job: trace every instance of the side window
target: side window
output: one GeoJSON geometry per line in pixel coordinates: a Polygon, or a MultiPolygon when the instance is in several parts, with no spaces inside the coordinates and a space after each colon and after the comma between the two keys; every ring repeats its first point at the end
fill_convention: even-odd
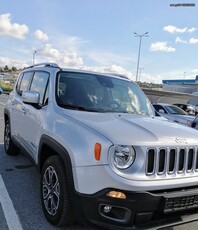
{"type": "Polygon", "coordinates": [[[46,97],[48,81],[49,77],[49,73],[45,72],[38,72],[40,71],[36,72],[35,73],[33,77],[32,83],[30,87],[30,91],[31,90],[39,92],[40,96],[40,99],[39,104],[42,105],[44,104],[44,98],[45,100],[45,104],[46,102],[46,97]]]}
{"type": "Polygon", "coordinates": [[[24,74],[20,74],[20,76],[18,78],[16,86],[16,90],[19,95],[20,90],[20,86],[23,75],[24,74]]]}
{"type": "Polygon", "coordinates": [[[160,109],[163,109],[164,110],[162,106],[160,105],[155,105],[154,108],[155,106],[155,110],[159,112],[160,109]]]}
{"type": "Polygon", "coordinates": [[[31,84],[32,76],[32,72],[26,72],[28,73],[24,73],[23,76],[21,76],[18,82],[17,87],[17,91],[20,96],[21,96],[23,91],[25,91],[29,90],[30,84],[31,84]]]}

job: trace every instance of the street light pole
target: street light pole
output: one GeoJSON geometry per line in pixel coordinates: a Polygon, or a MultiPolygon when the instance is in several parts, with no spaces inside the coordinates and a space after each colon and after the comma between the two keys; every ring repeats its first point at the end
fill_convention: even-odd
{"type": "Polygon", "coordinates": [[[139,45],[138,59],[137,64],[136,79],[136,83],[138,79],[139,68],[140,56],[141,47],[142,37],[148,37],[148,34],[147,36],[148,32],[145,33],[141,35],[136,33],[137,32],[134,32],[135,36],[135,37],[139,37],[140,38],[139,45]]]}
{"type": "Polygon", "coordinates": [[[142,71],[144,68],[139,68],[139,81],[140,83],[140,79],[142,71]]]}
{"type": "Polygon", "coordinates": [[[37,53],[36,49],[33,53],[33,66],[35,63],[35,54],[37,53]]]}

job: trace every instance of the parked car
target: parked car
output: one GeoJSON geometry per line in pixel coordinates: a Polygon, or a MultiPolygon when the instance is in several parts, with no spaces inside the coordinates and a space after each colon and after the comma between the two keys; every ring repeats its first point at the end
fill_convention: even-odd
{"type": "Polygon", "coordinates": [[[195,116],[194,120],[190,123],[190,127],[197,129],[198,129],[198,115],[196,116],[195,116]]]}
{"type": "Polygon", "coordinates": [[[194,117],[189,115],[183,110],[177,106],[169,104],[163,103],[154,103],[153,105],[156,111],[162,116],[168,119],[173,121],[184,125],[189,126],[192,121],[193,121],[194,117]]]}
{"type": "Polygon", "coordinates": [[[188,104],[173,104],[179,107],[183,110],[189,115],[195,116],[197,113],[197,108],[196,110],[195,106],[188,104]]]}
{"type": "Polygon", "coordinates": [[[4,110],[5,129],[4,134],[4,145],[6,154],[15,155],[22,151],[29,156],[38,168],[41,175],[40,186],[42,207],[47,220],[55,226],[70,225],[78,221],[98,226],[104,229],[122,230],[135,229],[156,229],[198,219],[198,204],[197,200],[198,194],[198,166],[197,162],[198,142],[197,130],[170,122],[165,119],[158,119],[154,114],[152,105],[140,88],[133,82],[125,77],[79,70],[64,69],[53,63],[44,63],[31,66],[25,69],[20,73],[14,89],[10,94],[4,110]]]}
{"type": "Polygon", "coordinates": [[[3,90],[0,86],[0,94],[4,93],[3,92],[3,90]]]}

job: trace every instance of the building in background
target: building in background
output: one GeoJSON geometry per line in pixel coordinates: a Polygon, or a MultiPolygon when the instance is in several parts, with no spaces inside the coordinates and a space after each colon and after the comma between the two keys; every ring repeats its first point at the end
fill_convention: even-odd
{"type": "Polygon", "coordinates": [[[196,75],[195,79],[190,79],[172,80],[162,80],[163,88],[163,90],[167,91],[178,92],[183,93],[194,94],[198,95],[198,75],[196,75]]]}

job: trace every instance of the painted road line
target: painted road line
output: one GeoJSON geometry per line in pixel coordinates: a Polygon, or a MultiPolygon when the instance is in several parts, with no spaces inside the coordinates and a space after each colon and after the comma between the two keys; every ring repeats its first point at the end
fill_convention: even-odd
{"type": "Polygon", "coordinates": [[[18,230],[23,230],[21,225],[17,214],[14,208],[12,201],[9,196],[8,192],[6,188],[3,180],[0,174],[0,202],[2,206],[7,223],[9,230],[17,229],[18,230]]]}
{"type": "Polygon", "coordinates": [[[5,105],[5,104],[1,102],[0,101],[0,105],[6,106],[5,105]]]}

